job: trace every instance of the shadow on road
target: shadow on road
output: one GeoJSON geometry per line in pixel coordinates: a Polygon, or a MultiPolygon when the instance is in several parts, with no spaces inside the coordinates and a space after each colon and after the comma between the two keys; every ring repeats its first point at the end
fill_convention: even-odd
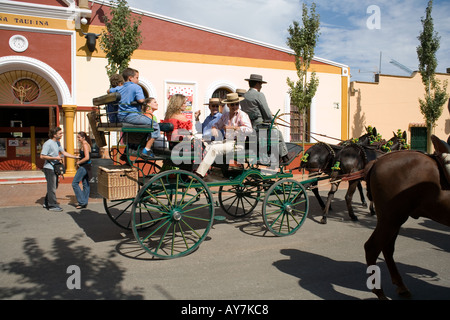
{"type": "Polygon", "coordinates": [[[46,300],[51,299],[86,299],[90,300],[101,299],[113,300],[120,299],[143,299],[143,288],[135,288],[129,291],[122,288],[122,283],[125,278],[125,269],[111,260],[116,253],[111,251],[108,259],[101,258],[95,255],[89,247],[76,244],[84,236],[80,234],[69,239],[55,238],[52,244],[52,249],[47,251],[43,250],[35,238],[26,238],[23,242],[23,249],[26,260],[17,260],[1,264],[2,272],[17,276],[20,280],[10,287],[0,286],[0,299],[19,299],[27,300],[42,299],[46,300]],[[80,275],[81,289],[68,289],[67,283],[73,272],[67,271],[70,265],[76,265],[81,269],[80,275]]]}

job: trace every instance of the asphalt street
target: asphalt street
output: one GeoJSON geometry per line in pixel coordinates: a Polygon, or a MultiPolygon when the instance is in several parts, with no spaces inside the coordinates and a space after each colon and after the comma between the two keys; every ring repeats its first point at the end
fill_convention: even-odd
{"type": "MultiPolygon", "coordinates": [[[[368,278],[363,246],[376,224],[376,217],[369,215],[368,209],[361,206],[357,196],[354,206],[359,222],[351,222],[346,212],[344,199],[345,191],[341,188],[336,195],[327,225],[319,224],[321,214],[317,202],[310,192],[310,208],[308,218],[296,234],[285,237],[276,237],[267,231],[261,216],[261,206],[248,218],[237,220],[226,216],[218,206],[215,210],[216,215],[225,215],[227,220],[216,221],[206,240],[191,255],[171,260],[157,260],[141,249],[130,232],[121,229],[112,223],[106,214],[101,201],[93,198],[87,209],[77,210],[67,201],[61,201],[63,212],[50,212],[42,208],[41,199],[36,196],[25,206],[13,205],[0,207],[0,247],[1,257],[0,280],[0,300],[75,299],[197,300],[251,300],[255,301],[282,300],[372,300],[376,298],[365,285],[368,278]],[[71,286],[72,275],[78,273],[80,281],[80,289],[71,286]]],[[[426,219],[410,220],[403,227],[397,240],[395,257],[406,284],[413,294],[412,300],[450,300],[450,245],[448,228],[426,219]]],[[[383,260],[380,256],[381,282],[387,296],[394,300],[400,299],[396,294],[383,260]]],[[[324,189],[320,193],[325,197],[328,191],[324,189]]]]}

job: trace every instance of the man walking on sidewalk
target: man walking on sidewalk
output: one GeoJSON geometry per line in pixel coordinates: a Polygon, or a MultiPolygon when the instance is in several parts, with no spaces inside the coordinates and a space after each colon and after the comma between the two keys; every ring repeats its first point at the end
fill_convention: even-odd
{"type": "Polygon", "coordinates": [[[43,207],[49,210],[59,212],[64,210],[57,204],[56,191],[58,184],[58,177],[54,169],[53,165],[57,163],[62,161],[63,156],[72,158],[77,159],[78,157],[67,152],[63,149],[60,143],[63,133],[62,129],[59,127],[51,128],[49,132],[49,139],[44,144],[41,151],[40,158],[45,160],[43,170],[47,183],[47,193],[45,197],[45,201],[43,207]]]}

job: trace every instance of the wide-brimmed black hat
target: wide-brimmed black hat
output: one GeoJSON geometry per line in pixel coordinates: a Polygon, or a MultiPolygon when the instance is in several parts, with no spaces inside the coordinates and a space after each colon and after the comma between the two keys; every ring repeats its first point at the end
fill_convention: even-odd
{"type": "Polygon", "coordinates": [[[249,79],[245,79],[245,81],[254,81],[264,83],[268,83],[265,81],[263,81],[263,79],[262,75],[255,74],[251,74],[249,79]]]}

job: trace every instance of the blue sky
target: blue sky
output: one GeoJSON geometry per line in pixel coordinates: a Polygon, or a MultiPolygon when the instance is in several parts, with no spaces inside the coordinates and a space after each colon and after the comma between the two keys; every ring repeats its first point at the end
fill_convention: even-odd
{"type": "MultiPolygon", "coordinates": [[[[321,26],[319,42],[315,52],[316,56],[350,66],[352,81],[373,81],[374,73],[381,69],[382,74],[409,75],[405,71],[390,62],[394,60],[412,70],[418,70],[416,47],[420,44],[417,38],[422,29],[421,19],[424,15],[429,0],[315,0],[320,18],[321,26]],[[369,9],[376,8],[378,12],[369,9]]],[[[162,15],[282,47],[286,47],[287,30],[294,20],[301,21],[301,6],[304,1],[309,7],[312,1],[290,0],[230,0],[221,2],[209,0],[128,0],[128,6],[162,15]]],[[[438,64],[437,72],[445,73],[450,66],[450,0],[433,0],[433,14],[435,29],[441,38],[440,49],[437,54],[438,64]]]]}

